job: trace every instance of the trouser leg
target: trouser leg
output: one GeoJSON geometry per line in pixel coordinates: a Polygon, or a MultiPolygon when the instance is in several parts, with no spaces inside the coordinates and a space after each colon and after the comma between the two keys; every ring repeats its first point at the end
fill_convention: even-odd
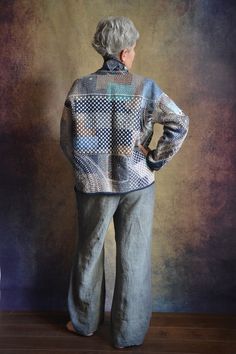
{"type": "Polygon", "coordinates": [[[71,320],[75,329],[81,334],[86,335],[97,330],[98,326],[104,319],[105,295],[105,282],[104,259],[104,243],[107,230],[119,200],[119,197],[111,196],[94,195],[94,196],[84,194],[77,191],[76,194],[78,214],[78,233],[76,250],[71,271],[68,295],[68,308],[71,320]]]}
{"type": "Polygon", "coordinates": [[[112,339],[115,346],[125,346],[138,345],[142,344],[146,333],[149,327],[152,311],[152,295],[151,272],[151,248],[152,232],[153,214],[155,199],[155,189],[154,184],[149,187],[142,190],[128,193],[120,198],[120,202],[114,216],[115,235],[116,243],[116,276],[114,293],[111,311],[111,329],[112,339]]]}

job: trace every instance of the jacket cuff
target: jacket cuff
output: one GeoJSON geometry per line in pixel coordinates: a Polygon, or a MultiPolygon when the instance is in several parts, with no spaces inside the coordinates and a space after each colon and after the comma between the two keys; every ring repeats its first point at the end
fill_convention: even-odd
{"type": "Polygon", "coordinates": [[[161,160],[157,161],[154,160],[153,155],[154,150],[150,150],[152,151],[149,151],[146,157],[146,162],[149,168],[154,171],[154,170],[156,171],[160,169],[165,163],[165,160],[161,160]]]}

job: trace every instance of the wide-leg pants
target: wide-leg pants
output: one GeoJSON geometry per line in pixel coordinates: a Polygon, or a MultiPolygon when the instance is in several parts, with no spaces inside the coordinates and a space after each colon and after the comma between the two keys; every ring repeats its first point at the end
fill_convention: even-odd
{"type": "Polygon", "coordinates": [[[78,210],[78,234],[70,278],[68,297],[68,310],[74,327],[79,334],[86,335],[97,330],[100,324],[104,321],[105,299],[104,242],[110,222],[114,221],[116,247],[116,270],[115,285],[111,310],[110,325],[112,341],[115,346],[129,346],[142,344],[149,326],[152,313],[151,255],[151,250],[153,215],[155,200],[155,185],[153,184],[144,189],[117,195],[89,195],[75,190],[78,210]]]}

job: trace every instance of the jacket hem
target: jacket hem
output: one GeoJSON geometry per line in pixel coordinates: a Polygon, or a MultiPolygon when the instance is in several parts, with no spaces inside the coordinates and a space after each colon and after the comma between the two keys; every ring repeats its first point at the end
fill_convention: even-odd
{"type": "Polygon", "coordinates": [[[126,194],[132,192],[139,191],[137,190],[142,190],[147,188],[155,183],[155,181],[152,182],[152,183],[144,187],[130,190],[125,192],[104,192],[106,191],[102,192],[87,192],[80,190],[75,186],[77,185],[74,185],[74,191],[77,192],[88,195],[117,195],[126,194]]]}

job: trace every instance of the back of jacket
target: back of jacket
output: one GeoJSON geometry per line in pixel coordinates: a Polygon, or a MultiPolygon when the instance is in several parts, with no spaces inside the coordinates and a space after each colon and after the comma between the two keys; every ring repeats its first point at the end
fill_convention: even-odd
{"type": "Polygon", "coordinates": [[[110,59],[105,62],[102,68],[91,74],[74,81],[65,101],[65,105],[61,121],[61,145],[64,152],[73,165],[76,179],[76,187],[79,191],[87,193],[123,193],[144,188],[148,186],[154,182],[154,171],[163,167],[179,149],[187,135],[189,119],[153,80],[131,73],[118,60],[110,59]],[[163,135],[158,142],[157,148],[149,152],[147,157],[139,148],[140,143],[147,148],[153,135],[153,125],[157,122],[164,124],[163,135]]]}

